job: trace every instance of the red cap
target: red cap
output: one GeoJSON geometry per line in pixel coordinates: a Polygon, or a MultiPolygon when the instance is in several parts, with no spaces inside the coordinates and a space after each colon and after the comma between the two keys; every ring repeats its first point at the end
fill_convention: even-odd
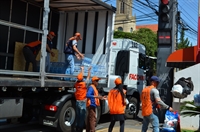
{"type": "Polygon", "coordinates": [[[55,37],[56,36],[54,32],[52,31],[51,31],[48,33],[55,37]]]}
{"type": "Polygon", "coordinates": [[[97,77],[98,76],[93,76],[92,79],[92,81],[98,81],[102,79],[97,77]]]}
{"type": "Polygon", "coordinates": [[[120,78],[116,78],[115,81],[116,86],[117,85],[122,84],[122,80],[120,78]]]}
{"type": "Polygon", "coordinates": [[[83,74],[81,73],[79,73],[77,77],[78,81],[82,81],[83,79],[83,74]]]}
{"type": "Polygon", "coordinates": [[[78,40],[82,40],[81,34],[77,32],[76,34],[75,32],[75,36],[76,36],[80,39],[78,40]]]}

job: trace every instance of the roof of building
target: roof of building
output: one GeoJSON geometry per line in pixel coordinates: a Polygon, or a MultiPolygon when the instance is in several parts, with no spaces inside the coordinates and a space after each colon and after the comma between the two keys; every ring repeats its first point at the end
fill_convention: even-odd
{"type": "Polygon", "coordinates": [[[136,26],[136,30],[140,29],[141,28],[146,28],[150,29],[154,32],[157,32],[158,28],[158,24],[151,24],[147,25],[138,25],[136,26]]]}

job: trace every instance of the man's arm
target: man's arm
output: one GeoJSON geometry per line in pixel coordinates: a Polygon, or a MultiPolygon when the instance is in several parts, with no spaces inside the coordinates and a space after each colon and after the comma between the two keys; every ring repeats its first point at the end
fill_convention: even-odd
{"type": "Polygon", "coordinates": [[[151,92],[153,92],[154,97],[157,104],[159,104],[162,108],[166,109],[170,109],[168,110],[173,111],[173,109],[162,101],[159,95],[159,91],[156,89],[152,89],[151,92]]]}
{"type": "Polygon", "coordinates": [[[73,45],[73,50],[79,55],[80,55],[81,58],[84,58],[83,54],[79,52],[79,51],[76,47],[76,45],[73,45]]]}
{"type": "Polygon", "coordinates": [[[81,69],[80,73],[84,74],[84,67],[82,66],[80,67],[81,69]]]}
{"type": "Polygon", "coordinates": [[[46,50],[50,53],[52,53],[50,54],[54,57],[55,56],[54,52],[52,52],[47,43],[46,46],[46,50]]]}
{"type": "Polygon", "coordinates": [[[86,82],[88,82],[90,78],[91,74],[90,70],[91,72],[91,67],[89,67],[88,70],[88,74],[86,80],[86,82]]]}

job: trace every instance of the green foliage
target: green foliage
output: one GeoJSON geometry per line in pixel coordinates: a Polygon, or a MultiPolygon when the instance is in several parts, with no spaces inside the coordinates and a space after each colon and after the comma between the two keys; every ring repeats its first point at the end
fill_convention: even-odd
{"type": "Polygon", "coordinates": [[[200,131],[196,130],[191,130],[181,129],[181,132],[200,132],[200,131]]]}
{"type": "Polygon", "coordinates": [[[114,38],[122,38],[131,39],[138,42],[142,44],[146,47],[146,54],[149,56],[155,56],[155,52],[157,51],[157,34],[155,33],[151,30],[147,28],[142,28],[137,31],[132,32],[134,33],[129,33],[125,32],[117,31],[114,32],[114,38]]]}
{"type": "Polygon", "coordinates": [[[189,117],[194,116],[200,115],[200,106],[196,106],[194,105],[194,101],[184,101],[186,102],[182,102],[184,103],[182,104],[180,109],[181,113],[180,114],[185,117],[187,116],[191,116],[189,117]]]}
{"type": "Polygon", "coordinates": [[[185,32],[183,28],[181,31],[179,42],[177,46],[177,49],[181,49],[189,47],[193,46],[192,45],[192,44],[188,39],[187,37],[185,40],[185,32]]]}

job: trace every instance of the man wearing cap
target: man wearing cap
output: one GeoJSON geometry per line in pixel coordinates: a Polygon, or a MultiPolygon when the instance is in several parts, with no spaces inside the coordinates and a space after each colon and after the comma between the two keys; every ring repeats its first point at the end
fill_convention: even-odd
{"type": "MultiPolygon", "coordinates": [[[[37,67],[36,60],[37,55],[41,48],[41,41],[37,40],[38,41],[31,42],[27,44],[23,47],[23,54],[25,58],[26,62],[25,67],[25,71],[28,71],[29,65],[29,63],[32,63],[32,71],[35,72],[37,71],[37,67]]],[[[46,71],[49,71],[50,59],[50,55],[48,54],[51,54],[54,58],[55,54],[51,51],[52,45],[52,39],[54,38],[55,34],[55,33],[51,31],[47,36],[47,43],[46,48],[47,54],[46,61],[45,65],[46,63],[46,71]]]]}
{"type": "Polygon", "coordinates": [[[95,108],[99,106],[100,106],[100,102],[99,99],[105,99],[104,97],[100,96],[99,97],[98,91],[96,87],[98,86],[98,81],[101,79],[96,76],[95,75],[92,79],[92,83],[89,87],[86,95],[87,99],[87,104],[86,104],[88,111],[87,121],[86,132],[95,132],[96,118],[96,113],[95,108]]]}
{"type": "Polygon", "coordinates": [[[45,62],[46,67],[45,65],[46,69],[45,67],[47,73],[48,72],[50,71],[50,54],[54,57],[55,56],[54,52],[51,51],[51,50],[53,47],[53,42],[52,41],[55,36],[56,36],[54,32],[52,31],[51,30],[47,36],[47,45],[49,46],[46,46],[50,49],[48,51],[47,49],[46,63],[45,62]]]}
{"type": "Polygon", "coordinates": [[[86,100],[87,86],[88,81],[89,83],[90,75],[91,66],[88,70],[88,74],[86,80],[84,81],[83,75],[84,67],[81,67],[81,71],[78,75],[77,78],[77,82],[75,83],[76,93],[75,91],[76,105],[76,132],[82,132],[84,127],[85,119],[84,121],[86,114],[86,100]]]}
{"type": "Polygon", "coordinates": [[[81,35],[81,34],[77,32],[76,34],[75,32],[75,36],[71,37],[67,42],[64,50],[65,56],[65,62],[67,66],[67,68],[70,68],[70,74],[73,74],[74,72],[74,56],[76,56],[79,60],[84,58],[84,56],[77,48],[77,44],[79,40],[82,40],[81,35]]]}
{"type": "Polygon", "coordinates": [[[108,105],[111,117],[111,122],[109,126],[108,132],[112,132],[114,126],[116,121],[119,121],[120,123],[120,132],[124,132],[124,126],[125,116],[124,116],[126,105],[126,97],[125,99],[126,90],[123,84],[122,85],[122,80],[119,78],[115,79],[115,81],[116,87],[110,90],[109,94],[108,95],[108,105]]]}
{"type": "Polygon", "coordinates": [[[142,128],[142,132],[146,132],[148,128],[149,123],[151,123],[153,127],[153,132],[159,132],[159,120],[157,116],[157,111],[160,107],[164,109],[168,109],[169,111],[173,111],[173,108],[172,108],[164,103],[161,99],[159,95],[159,90],[158,92],[157,87],[160,81],[158,77],[156,76],[152,76],[150,80],[150,86],[145,87],[142,91],[141,97],[142,107],[143,123],[142,128]]]}

